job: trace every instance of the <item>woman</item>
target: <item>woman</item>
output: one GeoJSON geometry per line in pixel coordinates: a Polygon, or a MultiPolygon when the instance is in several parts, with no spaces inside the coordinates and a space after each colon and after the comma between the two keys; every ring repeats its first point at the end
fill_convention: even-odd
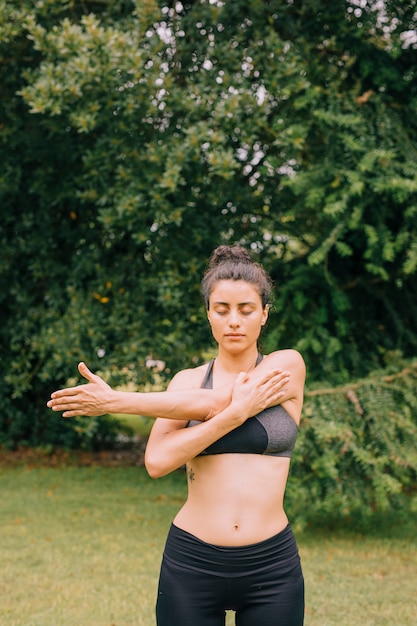
{"type": "Polygon", "coordinates": [[[177,373],[165,394],[126,394],[114,391],[81,364],[80,370],[91,384],[54,393],[48,405],[55,410],[64,410],[64,416],[118,412],[159,415],[152,429],[145,455],[145,463],[151,478],[162,476],[186,464],[188,484],[188,499],[174,519],[168,536],[161,568],[157,605],[157,626],[224,626],[225,610],[236,610],[236,626],[302,626],[304,613],[304,583],[297,547],[283,507],[284,493],[302,409],[305,368],[302,357],[295,350],[281,350],[262,358],[257,344],[261,329],[267,320],[271,283],[264,269],[241,247],[222,246],[214,251],[202,283],[202,292],[213,336],[219,346],[217,356],[210,363],[177,373]]]}

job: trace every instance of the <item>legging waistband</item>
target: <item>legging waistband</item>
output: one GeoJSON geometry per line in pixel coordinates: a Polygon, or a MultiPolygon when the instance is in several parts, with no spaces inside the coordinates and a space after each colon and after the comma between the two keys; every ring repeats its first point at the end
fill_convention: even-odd
{"type": "Polygon", "coordinates": [[[263,541],[243,546],[219,546],[205,542],[186,531],[172,524],[169,531],[164,553],[164,557],[177,565],[203,573],[224,576],[241,576],[279,566],[285,570],[289,571],[299,563],[298,549],[291,528],[289,524],[277,534],[263,541]]]}

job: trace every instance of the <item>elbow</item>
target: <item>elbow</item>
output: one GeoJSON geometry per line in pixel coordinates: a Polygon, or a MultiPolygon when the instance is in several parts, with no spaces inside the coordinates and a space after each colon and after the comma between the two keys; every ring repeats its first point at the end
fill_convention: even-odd
{"type": "Polygon", "coordinates": [[[164,466],[160,459],[156,458],[155,459],[155,455],[151,455],[146,452],[144,461],[146,469],[150,478],[155,479],[161,478],[169,473],[170,469],[164,466]]]}
{"type": "Polygon", "coordinates": [[[155,479],[156,479],[160,478],[166,474],[157,467],[145,463],[145,466],[148,474],[150,478],[155,479]]]}

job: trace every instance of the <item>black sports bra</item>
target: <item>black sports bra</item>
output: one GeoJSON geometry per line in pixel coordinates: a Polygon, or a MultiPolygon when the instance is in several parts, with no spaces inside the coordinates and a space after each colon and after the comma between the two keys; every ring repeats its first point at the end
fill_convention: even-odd
{"type": "MultiPolygon", "coordinates": [[[[237,453],[260,454],[290,458],[295,444],[298,432],[298,427],[295,421],[282,406],[278,405],[264,410],[255,416],[247,420],[241,425],[228,433],[202,451],[198,456],[228,453],[237,453]]],[[[201,388],[213,389],[213,359],[209,364],[201,388]]],[[[202,422],[191,420],[187,426],[196,426],[202,422]]],[[[264,358],[259,355],[256,365],[264,358]]]]}

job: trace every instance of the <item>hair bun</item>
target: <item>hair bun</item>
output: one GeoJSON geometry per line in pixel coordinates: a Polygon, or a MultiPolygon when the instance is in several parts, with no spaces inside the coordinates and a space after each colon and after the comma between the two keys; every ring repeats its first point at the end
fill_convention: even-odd
{"type": "Polygon", "coordinates": [[[271,293],[272,283],[271,279],[264,268],[253,259],[249,251],[243,247],[238,245],[221,245],[214,250],[209,260],[208,267],[204,275],[201,286],[201,291],[205,305],[207,310],[209,310],[210,301],[210,295],[217,282],[226,280],[241,281],[252,284],[258,292],[261,298],[263,309],[269,302],[271,293]]]}
{"type": "Polygon", "coordinates": [[[235,246],[221,245],[213,251],[209,263],[209,268],[213,268],[225,262],[242,263],[254,263],[254,262],[249,252],[244,248],[240,246],[235,246]]]}

